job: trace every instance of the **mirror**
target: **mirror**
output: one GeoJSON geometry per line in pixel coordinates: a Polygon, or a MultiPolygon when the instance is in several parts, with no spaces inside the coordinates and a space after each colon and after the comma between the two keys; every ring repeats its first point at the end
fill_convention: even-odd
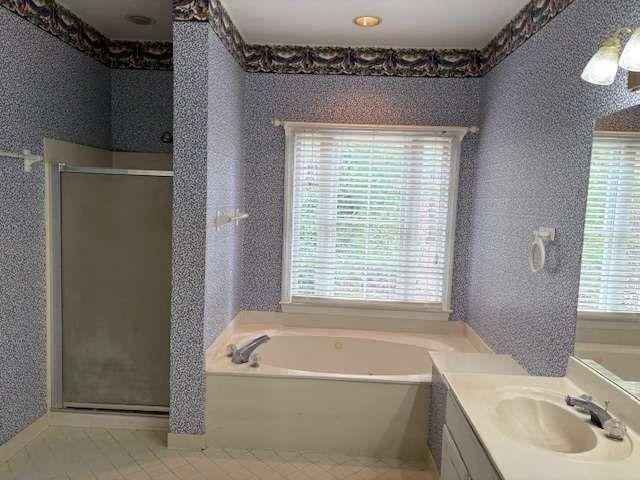
{"type": "Polygon", "coordinates": [[[640,105],[598,119],[595,123],[583,245],[575,355],[592,368],[640,399],[640,105]]]}

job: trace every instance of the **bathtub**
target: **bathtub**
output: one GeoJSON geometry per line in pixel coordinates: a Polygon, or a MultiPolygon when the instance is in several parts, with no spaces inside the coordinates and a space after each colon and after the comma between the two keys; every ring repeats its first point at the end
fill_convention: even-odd
{"type": "Polygon", "coordinates": [[[453,351],[474,352],[479,351],[455,322],[447,322],[445,331],[434,334],[416,333],[395,333],[365,330],[326,329],[267,324],[232,325],[207,352],[206,442],[208,446],[227,448],[301,450],[330,453],[334,452],[354,455],[420,459],[426,458],[426,440],[431,389],[431,351],[453,351]],[[255,351],[260,357],[260,366],[234,365],[226,355],[226,344],[242,344],[265,333],[272,339],[255,351]]]}

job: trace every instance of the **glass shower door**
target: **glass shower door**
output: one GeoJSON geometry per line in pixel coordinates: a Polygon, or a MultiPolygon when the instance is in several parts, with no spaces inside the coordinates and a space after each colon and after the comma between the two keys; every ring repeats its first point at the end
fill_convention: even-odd
{"type": "Polygon", "coordinates": [[[170,279],[171,257],[172,186],[171,172],[104,169],[61,166],[59,180],[59,281],[62,388],[63,407],[164,411],[168,409],[169,379],[170,279]]]}

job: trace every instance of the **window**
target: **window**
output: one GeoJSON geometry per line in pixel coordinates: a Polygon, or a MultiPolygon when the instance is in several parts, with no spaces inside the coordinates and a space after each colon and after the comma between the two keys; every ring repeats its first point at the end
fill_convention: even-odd
{"type": "Polygon", "coordinates": [[[458,170],[459,144],[467,129],[462,128],[444,131],[419,127],[385,127],[286,123],[287,151],[285,237],[283,268],[283,303],[343,306],[388,306],[392,308],[448,310],[458,170]]]}
{"type": "Polygon", "coordinates": [[[578,308],[581,312],[640,313],[640,134],[597,133],[594,137],[587,204],[578,308]]]}

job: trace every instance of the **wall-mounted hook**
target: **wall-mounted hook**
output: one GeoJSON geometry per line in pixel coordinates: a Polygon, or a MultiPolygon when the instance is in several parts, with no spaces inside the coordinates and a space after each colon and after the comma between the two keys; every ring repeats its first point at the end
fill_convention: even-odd
{"type": "Polygon", "coordinates": [[[24,149],[21,154],[10,152],[0,151],[0,157],[4,157],[15,158],[23,160],[25,172],[32,172],[32,167],[34,163],[41,162],[43,161],[43,157],[39,155],[33,154],[29,149],[24,149]]]}
{"type": "Polygon", "coordinates": [[[249,214],[240,210],[239,208],[236,208],[233,213],[228,214],[222,211],[217,211],[215,224],[216,226],[216,231],[218,231],[225,225],[234,221],[236,225],[239,225],[240,221],[245,219],[249,217],[249,214]]]}

